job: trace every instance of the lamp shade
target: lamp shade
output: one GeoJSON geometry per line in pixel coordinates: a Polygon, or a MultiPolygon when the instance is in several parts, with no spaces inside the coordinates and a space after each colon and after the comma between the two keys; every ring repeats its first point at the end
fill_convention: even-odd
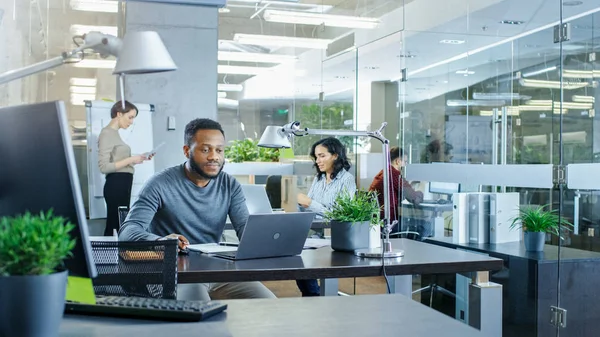
{"type": "Polygon", "coordinates": [[[259,141],[258,146],[262,147],[273,148],[291,148],[291,144],[287,136],[283,131],[283,127],[273,126],[267,126],[261,137],[259,141]]]}
{"type": "Polygon", "coordinates": [[[124,36],[122,46],[117,59],[113,74],[141,74],[170,71],[178,69],[157,32],[151,31],[141,31],[139,32],[129,32],[124,36]]]}

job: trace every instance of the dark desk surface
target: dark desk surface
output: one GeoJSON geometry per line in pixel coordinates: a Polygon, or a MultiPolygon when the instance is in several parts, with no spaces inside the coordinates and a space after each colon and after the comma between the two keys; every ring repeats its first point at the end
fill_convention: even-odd
{"type": "MultiPolygon", "coordinates": [[[[537,261],[540,263],[553,263],[558,261],[558,246],[546,244],[543,252],[530,252],[526,251],[523,242],[516,242],[497,244],[483,244],[465,243],[461,244],[453,243],[451,237],[443,238],[429,238],[425,241],[435,244],[450,248],[462,248],[489,254],[503,258],[508,257],[519,257],[537,261]]],[[[600,253],[596,252],[582,250],[565,247],[561,247],[560,256],[560,260],[565,262],[570,261],[596,260],[600,260],[600,253]]]]}
{"type": "MultiPolygon", "coordinates": [[[[307,279],[382,276],[381,259],[357,257],[351,253],[334,252],[329,246],[314,250],[304,250],[300,256],[239,261],[232,261],[204,254],[191,252],[186,256],[180,256],[178,263],[178,283],[217,282],[256,281],[307,279]]],[[[393,239],[393,248],[405,250],[405,257],[398,259],[385,259],[387,275],[402,275],[444,273],[452,273],[501,270],[503,264],[502,260],[485,256],[406,239],[393,239]]]]}
{"type": "Polygon", "coordinates": [[[226,313],[215,316],[204,322],[194,323],[169,323],[153,321],[66,315],[61,326],[60,336],[109,336],[113,337],[150,336],[209,336],[213,337],[228,336],[262,337],[281,336],[342,337],[388,336],[435,337],[445,336],[484,337],[479,331],[401,295],[362,295],[358,296],[271,299],[237,300],[224,301],[229,304],[226,313]]]}

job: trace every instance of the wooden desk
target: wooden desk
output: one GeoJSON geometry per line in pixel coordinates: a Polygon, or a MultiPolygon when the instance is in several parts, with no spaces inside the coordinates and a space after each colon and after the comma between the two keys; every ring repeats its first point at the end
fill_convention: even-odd
{"type": "Polygon", "coordinates": [[[61,326],[60,336],[80,336],[84,337],[97,336],[127,337],[136,336],[204,336],[219,337],[223,336],[266,337],[284,336],[288,337],[337,337],[394,336],[429,337],[451,336],[470,337],[483,337],[484,334],[464,324],[400,295],[361,295],[363,296],[296,298],[261,300],[229,300],[226,312],[213,317],[206,321],[195,323],[177,323],[113,318],[66,315],[61,326]]]}

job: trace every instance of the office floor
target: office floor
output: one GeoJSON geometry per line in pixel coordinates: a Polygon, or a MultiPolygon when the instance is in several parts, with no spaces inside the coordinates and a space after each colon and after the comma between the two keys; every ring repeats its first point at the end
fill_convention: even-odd
{"type": "MultiPolygon", "coordinates": [[[[339,290],[344,293],[349,294],[382,294],[386,293],[386,286],[383,277],[366,277],[360,278],[339,279],[339,290]]],[[[298,297],[301,295],[296,285],[295,281],[269,281],[267,282],[263,282],[277,297],[298,297]]],[[[103,235],[105,224],[105,219],[94,219],[88,221],[89,234],[92,236],[99,236],[103,235]]],[[[413,289],[416,289],[420,288],[420,277],[416,276],[413,279],[413,289]]],[[[413,299],[420,301],[420,294],[413,295],[413,299]]]]}

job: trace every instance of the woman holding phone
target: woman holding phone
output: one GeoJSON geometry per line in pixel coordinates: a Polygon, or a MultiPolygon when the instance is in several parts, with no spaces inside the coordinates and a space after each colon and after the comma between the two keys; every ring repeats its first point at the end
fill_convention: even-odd
{"type": "Polygon", "coordinates": [[[118,208],[121,206],[129,207],[133,180],[134,166],[152,158],[152,156],[140,155],[131,155],[131,148],[121,138],[119,134],[119,129],[126,129],[130,127],[138,113],[137,107],[128,101],[123,102],[119,101],[112,106],[111,111],[111,120],[107,126],[103,128],[98,138],[98,163],[101,173],[106,174],[106,180],[103,191],[104,196],[107,208],[107,218],[104,236],[112,236],[114,230],[119,230],[118,208]]]}

